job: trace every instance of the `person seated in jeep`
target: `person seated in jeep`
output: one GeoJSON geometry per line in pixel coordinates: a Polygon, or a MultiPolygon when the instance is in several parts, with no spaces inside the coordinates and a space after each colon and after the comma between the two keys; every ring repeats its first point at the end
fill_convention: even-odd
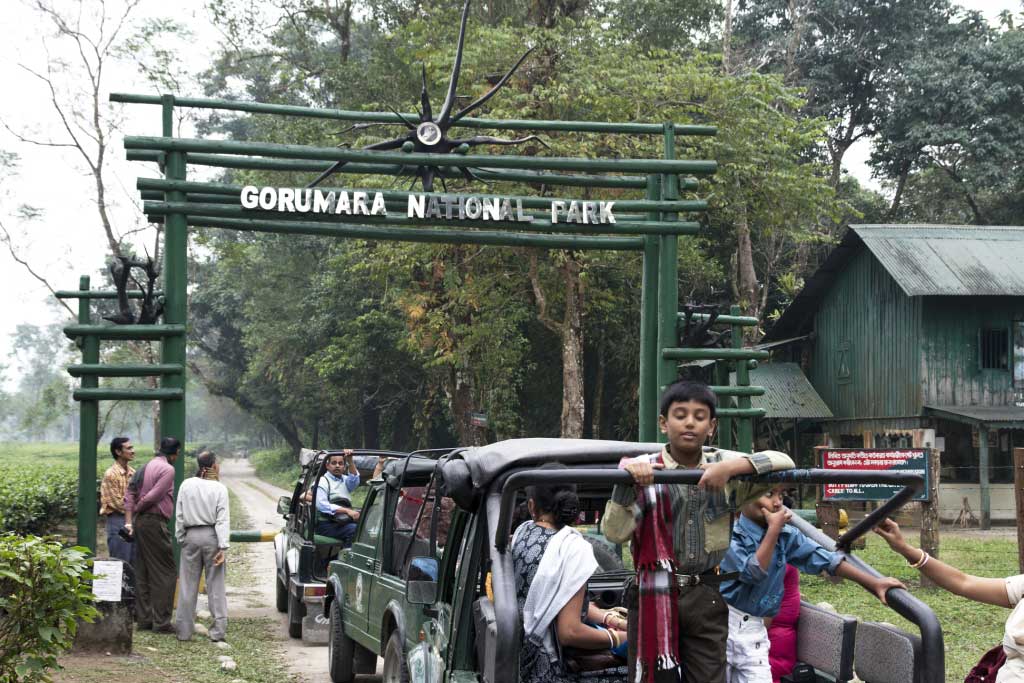
{"type": "MultiPolygon", "coordinates": [[[[580,503],[573,485],[537,486],[527,488],[529,511],[532,519],[520,525],[513,536],[512,551],[518,602],[524,625],[524,640],[520,657],[519,679],[525,683],[573,683],[584,680],[600,683],[623,683],[626,679],[626,623],[617,612],[602,610],[587,601],[587,582],[599,568],[592,547],[572,525],[579,517],[580,503]]],[[[550,463],[541,469],[565,467],[556,463],[550,463]]]]}
{"type": "Polygon", "coordinates": [[[351,449],[346,449],[341,453],[329,455],[326,464],[326,471],[318,481],[316,495],[316,507],[318,519],[316,529],[316,534],[337,539],[345,547],[350,547],[356,531],[359,512],[351,507],[351,493],[359,486],[360,480],[351,449]]]}

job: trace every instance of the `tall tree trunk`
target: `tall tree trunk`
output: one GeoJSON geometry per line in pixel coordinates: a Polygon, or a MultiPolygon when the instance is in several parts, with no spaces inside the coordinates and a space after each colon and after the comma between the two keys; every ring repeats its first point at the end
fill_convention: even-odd
{"type": "Polygon", "coordinates": [[[606,338],[602,331],[598,341],[596,353],[596,366],[591,412],[591,438],[601,439],[601,427],[606,364],[605,354],[606,338]]]}
{"type": "Polygon", "coordinates": [[[584,297],[580,263],[572,253],[566,254],[565,262],[560,268],[564,285],[565,305],[562,321],[557,321],[548,316],[547,299],[540,281],[536,251],[531,251],[529,277],[538,309],[538,320],[546,327],[557,335],[562,345],[563,379],[563,395],[560,429],[562,438],[581,438],[583,433],[584,417],[583,332],[582,319],[584,297]]]}
{"type": "Polygon", "coordinates": [[[584,425],[583,331],[582,322],[583,294],[580,276],[580,264],[571,256],[563,267],[566,302],[566,307],[562,327],[564,334],[562,341],[563,379],[563,402],[561,420],[561,438],[582,438],[584,425]]]}
{"type": "Polygon", "coordinates": [[[380,449],[380,410],[378,406],[371,401],[363,401],[361,408],[362,444],[363,448],[376,449],[380,449]]]}
{"type": "Polygon", "coordinates": [[[893,199],[887,215],[890,220],[894,220],[901,205],[902,197],[909,174],[910,168],[908,163],[901,171],[898,177],[897,183],[893,199]]]}
{"type": "Polygon", "coordinates": [[[739,300],[739,304],[746,314],[757,316],[759,299],[758,295],[759,289],[757,276],[754,265],[752,242],[746,207],[742,206],[736,222],[737,242],[737,292],[739,300]]]}
{"type": "Polygon", "coordinates": [[[732,32],[733,4],[733,0],[725,0],[723,33],[722,40],[722,64],[724,73],[729,74],[732,68],[731,59],[731,42],[732,32]]]}
{"type": "Polygon", "coordinates": [[[449,372],[448,389],[453,421],[460,446],[480,446],[485,444],[485,431],[473,425],[471,415],[475,406],[473,398],[473,385],[471,376],[462,370],[452,367],[449,372]]]}

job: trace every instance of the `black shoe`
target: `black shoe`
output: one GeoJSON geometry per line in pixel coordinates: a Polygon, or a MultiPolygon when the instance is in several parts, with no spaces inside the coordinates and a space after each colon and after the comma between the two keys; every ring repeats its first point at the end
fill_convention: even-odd
{"type": "Polygon", "coordinates": [[[170,624],[166,624],[159,626],[154,626],[152,629],[154,633],[176,634],[176,630],[174,626],[170,624]]]}
{"type": "Polygon", "coordinates": [[[136,624],[136,630],[153,630],[153,623],[141,623],[141,622],[136,624]]]}

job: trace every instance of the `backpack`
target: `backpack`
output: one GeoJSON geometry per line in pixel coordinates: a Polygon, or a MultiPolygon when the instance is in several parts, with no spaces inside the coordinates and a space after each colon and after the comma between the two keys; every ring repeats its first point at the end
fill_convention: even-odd
{"type": "Polygon", "coordinates": [[[986,652],[968,674],[963,683],[994,683],[998,672],[1006,660],[1006,656],[1002,643],[986,652]]]}

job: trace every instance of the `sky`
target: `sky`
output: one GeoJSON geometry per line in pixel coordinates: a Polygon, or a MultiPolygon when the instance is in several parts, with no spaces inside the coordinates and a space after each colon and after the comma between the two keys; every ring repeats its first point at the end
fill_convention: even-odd
{"type": "MultiPolygon", "coordinates": [[[[106,250],[94,200],[93,180],[76,151],[21,143],[16,136],[0,126],[0,150],[19,154],[17,176],[0,176],[0,221],[12,235],[17,253],[57,289],[76,289],[80,275],[90,275],[95,283],[99,282],[106,250]],[[13,209],[21,204],[38,208],[42,212],[34,221],[18,220],[13,209]]],[[[49,102],[50,94],[46,85],[22,67],[41,73],[60,59],[71,60],[76,55],[51,37],[52,31],[23,0],[0,0],[0,24],[6,28],[0,51],[0,119],[20,136],[53,141],[61,136],[61,123],[49,102]]],[[[112,219],[120,234],[141,227],[134,240],[139,253],[152,249],[152,233],[142,221],[133,188],[137,176],[155,176],[153,164],[127,162],[118,140],[121,135],[160,135],[160,108],[155,106],[133,105],[119,108],[122,128],[109,148],[108,197],[112,219]]],[[[21,323],[43,325],[62,320],[64,315],[45,286],[33,278],[0,245],[0,366],[10,363],[11,335],[21,323]]],[[[180,53],[185,70],[197,72],[210,62],[220,38],[208,20],[203,0],[176,0],[174,18],[192,29],[194,36],[180,53]]],[[[157,94],[152,85],[145,82],[132,64],[114,63],[105,76],[104,94],[114,91],[157,94]]],[[[871,145],[865,141],[847,152],[844,166],[863,183],[878,188],[866,164],[871,145]]],[[[993,21],[1002,10],[1021,11],[1020,0],[969,0],[960,4],[983,12],[993,21]]],[[[136,17],[158,17],[167,4],[156,0],[141,0],[136,17]]],[[[17,368],[7,369],[7,388],[17,375],[17,368]]],[[[69,6],[67,0],[56,0],[57,6],[69,6]]],[[[108,4],[119,5],[121,0],[108,0],[108,4]]],[[[190,135],[187,125],[179,134],[190,135]]],[[[178,94],[195,95],[195,91],[178,94]]]]}

